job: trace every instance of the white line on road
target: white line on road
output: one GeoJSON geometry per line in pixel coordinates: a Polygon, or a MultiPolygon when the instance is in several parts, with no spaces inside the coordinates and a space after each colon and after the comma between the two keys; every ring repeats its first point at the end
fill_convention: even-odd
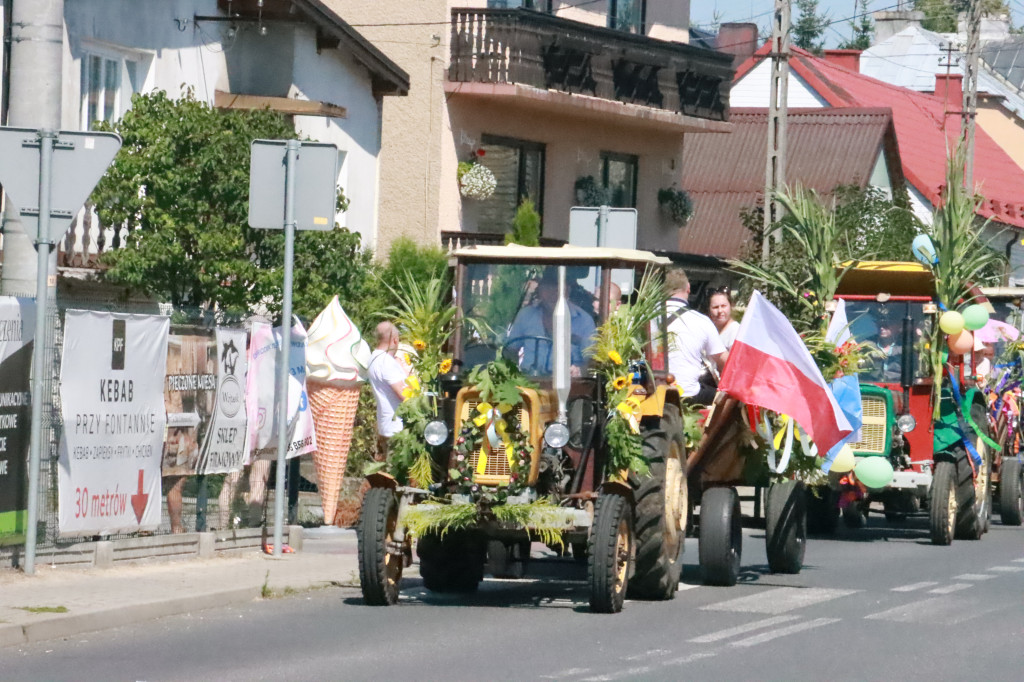
{"type": "Polygon", "coordinates": [[[680,582],[678,586],[678,591],[682,591],[694,589],[703,586],[698,584],[688,584],[680,582]]]}
{"type": "Polygon", "coordinates": [[[997,577],[993,575],[987,574],[980,574],[966,573],[954,577],[953,580],[974,581],[981,581],[991,579],[997,577]]]}
{"type": "Polygon", "coordinates": [[[702,607],[702,610],[746,612],[753,613],[778,614],[819,603],[847,596],[862,591],[858,590],[811,588],[779,587],[752,595],[702,607]]]}
{"type": "Polygon", "coordinates": [[[928,587],[930,587],[940,584],[937,582],[926,581],[924,582],[919,582],[893,588],[891,591],[898,592],[909,592],[928,587]]]}
{"type": "Polygon", "coordinates": [[[672,665],[678,665],[716,656],[718,652],[696,652],[691,654],[666,661],[662,663],[660,667],[664,667],[672,665]]]}
{"type": "Polygon", "coordinates": [[[865,616],[864,619],[881,620],[895,622],[951,625],[972,619],[1003,607],[979,608],[975,602],[967,599],[960,599],[953,597],[943,596],[928,598],[865,616]]]}
{"type": "Polygon", "coordinates": [[[624,657],[624,660],[634,661],[637,660],[642,660],[655,657],[662,656],[672,653],[670,650],[657,649],[653,649],[640,654],[624,657]]]}
{"type": "Polygon", "coordinates": [[[551,679],[556,680],[563,679],[570,676],[584,674],[590,672],[591,669],[587,668],[572,668],[550,675],[541,675],[540,679],[551,679]]]}
{"type": "Polygon", "coordinates": [[[987,569],[988,571],[1004,573],[1008,573],[1019,572],[1024,571],[1024,566],[995,566],[987,569]]]}
{"type": "Polygon", "coordinates": [[[837,622],[842,619],[836,618],[819,618],[813,620],[795,624],[787,627],[753,636],[748,638],[731,643],[732,646],[736,646],[747,647],[761,644],[779,637],[785,636],[806,630],[822,627],[837,622]]]}
{"type": "Polygon", "coordinates": [[[709,643],[732,637],[738,635],[790,621],[797,620],[798,616],[778,616],[752,622],[711,633],[688,640],[690,643],[709,643]]]}
{"type": "Polygon", "coordinates": [[[966,583],[953,583],[953,584],[929,590],[929,593],[936,594],[948,594],[969,588],[973,586],[966,583]]]}
{"type": "Polygon", "coordinates": [[[1011,560],[1016,563],[1024,563],[1024,558],[1018,558],[1018,559],[1011,560]]]}

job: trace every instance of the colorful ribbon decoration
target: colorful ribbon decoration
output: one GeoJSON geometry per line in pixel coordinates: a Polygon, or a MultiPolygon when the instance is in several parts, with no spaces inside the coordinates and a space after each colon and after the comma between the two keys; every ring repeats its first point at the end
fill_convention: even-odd
{"type": "Polygon", "coordinates": [[[485,473],[489,454],[499,447],[503,442],[506,448],[506,456],[511,467],[514,455],[509,436],[507,432],[508,422],[502,417],[513,409],[512,405],[505,403],[499,404],[496,408],[485,402],[477,406],[478,415],[473,419],[473,423],[479,428],[484,428],[486,438],[480,448],[476,470],[476,474],[481,475],[485,473]]]}
{"type": "Polygon", "coordinates": [[[631,431],[635,434],[639,434],[639,421],[642,416],[641,401],[637,396],[631,396],[616,405],[616,409],[620,416],[629,424],[631,431]]]}

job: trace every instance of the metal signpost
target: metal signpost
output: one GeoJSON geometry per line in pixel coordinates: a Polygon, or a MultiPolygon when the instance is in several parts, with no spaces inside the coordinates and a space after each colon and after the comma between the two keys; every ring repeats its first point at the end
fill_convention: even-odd
{"type": "MultiPolygon", "coordinates": [[[[599,207],[570,207],[569,243],[577,246],[633,249],[637,248],[637,211],[633,208],[611,208],[607,206],[599,207]]],[[[617,269],[612,272],[613,281],[620,286],[624,295],[630,294],[633,281],[633,272],[628,269],[617,269]]],[[[593,291],[598,285],[599,273],[594,268],[585,280],[593,291]]]]}
{"type": "Polygon", "coordinates": [[[278,438],[274,517],[274,557],[281,556],[283,543],[285,459],[290,432],[287,414],[287,395],[290,360],[292,301],[292,278],[295,230],[333,230],[337,194],[338,150],[335,144],[304,142],[294,140],[254,140],[251,145],[249,225],[254,228],[285,230],[285,243],[281,347],[276,384],[278,438]]]}
{"type": "Polygon", "coordinates": [[[49,253],[68,230],[76,212],[83,205],[121,147],[121,138],[115,134],[0,127],[0,181],[21,219],[27,234],[33,237],[38,259],[36,296],[36,327],[34,341],[31,394],[32,398],[25,561],[25,574],[34,574],[38,516],[38,486],[41,451],[43,397],[43,376],[50,364],[45,341],[49,253]]]}

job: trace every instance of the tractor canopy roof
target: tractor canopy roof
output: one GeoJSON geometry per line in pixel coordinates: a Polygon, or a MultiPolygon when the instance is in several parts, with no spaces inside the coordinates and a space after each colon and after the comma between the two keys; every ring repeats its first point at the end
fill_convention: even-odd
{"type": "Polygon", "coordinates": [[[672,261],[648,251],[598,247],[582,247],[570,245],[559,247],[530,247],[512,244],[503,246],[477,245],[455,249],[449,253],[450,264],[491,262],[496,263],[532,263],[548,265],[570,264],[608,265],[613,267],[660,266],[670,266],[672,261]]]}
{"type": "Polygon", "coordinates": [[[934,297],[935,291],[934,278],[929,268],[917,262],[891,261],[861,261],[847,272],[838,286],[837,295],[869,295],[888,294],[893,297],[918,296],[934,297]]]}

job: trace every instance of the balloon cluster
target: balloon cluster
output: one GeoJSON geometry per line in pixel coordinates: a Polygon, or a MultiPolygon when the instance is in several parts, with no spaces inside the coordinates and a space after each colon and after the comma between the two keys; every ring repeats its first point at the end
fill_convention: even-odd
{"type": "Polygon", "coordinates": [[[831,465],[830,472],[843,473],[853,472],[855,479],[869,489],[882,489],[889,485],[893,479],[894,469],[886,457],[863,457],[858,461],[848,443],[842,447],[831,465]]]}
{"type": "Polygon", "coordinates": [[[947,344],[950,352],[956,354],[963,354],[971,352],[974,347],[974,336],[972,332],[981,329],[989,322],[989,313],[982,305],[974,304],[965,308],[962,313],[951,310],[944,312],[939,319],[939,327],[947,336],[947,344]]]}

